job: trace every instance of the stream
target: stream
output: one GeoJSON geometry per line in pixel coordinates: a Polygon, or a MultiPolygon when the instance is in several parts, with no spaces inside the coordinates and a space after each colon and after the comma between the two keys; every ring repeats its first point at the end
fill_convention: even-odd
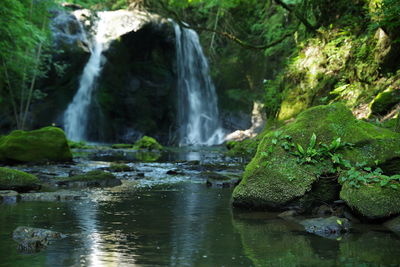
{"type": "Polygon", "coordinates": [[[78,156],[73,166],[19,166],[18,168],[35,172],[63,174],[68,169],[77,168],[85,171],[98,168],[105,168],[113,161],[124,161],[136,171],[115,173],[123,182],[121,186],[99,189],[86,189],[88,197],[81,200],[58,202],[20,202],[0,205],[0,266],[207,266],[390,266],[400,266],[400,238],[379,225],[355,225],[352,232],[337,239],[329,239],[306,233],[296,225],[278,218],[276,213],[237,210],[231,207],[230,200],[233,188],[207,187],[204,171],[228,175],[239,175],[244,166],[239,159],[225,158],[220,149],[188,149],[167,153],[154,162],[145,163],[133,160],[134,155],[127,150],[75,151],[78,156]],[[13,230],[20,225],[50,229],[68,235],[63,239],[55,241],[39,253],[31,254],[19,253],[12,237],[13,230]],[[177,170],[174,175],[165,174],[170,170],[177,170]]]}

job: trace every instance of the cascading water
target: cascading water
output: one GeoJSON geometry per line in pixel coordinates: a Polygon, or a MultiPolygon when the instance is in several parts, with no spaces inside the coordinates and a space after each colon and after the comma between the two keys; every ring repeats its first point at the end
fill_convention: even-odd
{"type": "Polygon", "coordinates": [[[224,142],[224,131],[220,126],[218,106],[217,105],[217,97],[214,86],[210,77],[208,63],[201,47],[197,33],[190,29],[182,29],[179,25],[174,24],[176,40],[176,51],[178,75],[178,102],[180,145],[215,145],[224,142]]]}
{"type": "Polygon", "coordinates": [[[102,68],[103,37],[105,33],[101,30],[104,28],[104,22],[100,12],[96,27],[96,34],[92,41],[90,49],[91,54],[89,60],[84,68],[79,84],[79,88],[72,101],[67,108],[64,114],[64,125],[66,134],[69,139],[76,141],[81,141],[86,140],[86,130],[89,108],[92,101],[92,97],[96,82],[96,80],[100,73],[102,68]]]}
{"type": "MultiPolygon", "coordinates": [[[[91,55],[83,71],[80,81],[78,91],[64,113],[64,126],[67,137],[72,140],[77,141],[87,141],[86,133],[87,129],[89,115],[89,111],[93,96],[93,92],[96,86],[96,82],[101,72],[105,59],[102,55],[103,51],[106,50],[110,42],[129,32],[138,30],[145,24],[155,18],[155,16],[139,10],[128,11],[124,10],[106,12],[97,12],[97,21],[93,28],[95,34],[91,40],[90,49],[91,55]]],[[[93,14],[86,14],[84,10],[79,10],[74,12],[75,17],[80,21],[79,17],[87,18],[93,14]]],[[[82,25],[79,26],[83,29],[82,25]]]]}

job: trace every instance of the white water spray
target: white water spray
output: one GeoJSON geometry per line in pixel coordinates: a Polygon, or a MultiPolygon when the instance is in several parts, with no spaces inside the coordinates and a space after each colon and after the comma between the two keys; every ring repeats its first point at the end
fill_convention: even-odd
{"type": "Polygon", "coordinates": [[[178,102],[179,123],[180,145],[212,145],[221,144],[224,140],[224,132],[220,125],[217,101],[217,97],[214,86],[209,75],[209,66],[200,44],[198,35],[195,31],[188,29],[182,29],[179,25],[174,24],[176,39],[176,47],[178,75],[178,93],[179,97],[178,102]]]}

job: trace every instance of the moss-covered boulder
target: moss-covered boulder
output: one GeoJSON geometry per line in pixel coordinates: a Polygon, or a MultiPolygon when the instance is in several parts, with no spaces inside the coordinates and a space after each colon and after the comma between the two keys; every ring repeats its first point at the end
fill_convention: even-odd
{"type": "Polygon", "coordinates": [[[237,206],[281,209],[286,208],[303,197],[312,190],[314,184],[318,181],[321,174],[328,173],[332,163],[325,161],[314,164],[299,164],[298,158],[284,149],[278,136],[290,136],[292,141],[305,148],[309,145],[311,136],[315,133],[318,142],[328,144],[340,137],[342,141],[354,144],[354,148],[342,151],[343,156],[351,162],[366,162],[371,165],[375,162],[386,162],[398,159],[400,155],[400,135],[389,130],[381,128],[365,122],[356,120],[350,111],[342,104],[337,104],[313,107],[301,113],[294,122],[285,126],[274,132],[267,133],[259,144],[256,155],[247,166],[241,183],[236,187],[233,193],[233,204],[237,206]]]}
{"type": "Polygon", "coordinates": [[[21,171],[3,167],[0,167],[0,190],[14,190],[20,192],[25,192],[31,190],[40,188],[39,181],[37,177],[31,174],[21,171]]]}
{"type": "Polygon", "coordinates": [[[156,139],[153,138],[148,136],[143,136],[142,138],[135,142],[135,143],[133,146],[134,149],[136,149],[143,150],[141,149],[150,150],[161,150],[163,149],[162,145],[159,144],[156,139]]]}
{"type": "Polygon", "coordinates": [[[396,214],[400,214],[400,190],[389,187],[383,187],[378,184],[372,184],[362,185],[358,188],[354,187],[350,185],[346,182],[343,186],[339,196],[347,203],[347,205],[356,211],[364,217],[371,219],[379,219],[389,217],[396,214]]]}
{"type": "Polygon", "coordinates": [[[64,133],[62,129],[55,127],[47,127],[36,130],[28,131],[16,130],[5,136],[0,139],[0,161],[7,162],[49,162],[71,161],[72,157],[68,143],[64,133]]]}

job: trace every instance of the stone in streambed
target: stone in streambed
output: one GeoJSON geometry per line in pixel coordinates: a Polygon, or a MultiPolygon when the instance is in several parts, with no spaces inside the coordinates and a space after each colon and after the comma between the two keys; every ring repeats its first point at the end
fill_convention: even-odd
{"type": "Polygon", "coordinates": [[[68,177],[64,177],[58,178],[52,181],[57,187],[64,188],[76,188],[99,187],[111,187],[121,185],[121,181],[118,179],[111,173],[99,170],[93,170],[81,175],[79,175],[68,177]]]}
{"type": "Polygon", "coordinates": [[[37,190],[41,188],[39,181],[37,177],[31,174],[25,172],[4,167],[0,167],[0,190],[14,190],[20,192],[26,192],[32,190],[37,190]]]}
{"type": "Polygon", "coordinates": [[[21,201],[41,201],[48,202],[65,201],[80,200],[86,198],[87,198],[87,194],[77,191],[67,191],[61,190],[63,191],[51,192],[27,193],[21,194],[20,193],[21,201]]]}
{"type": "Polygon", "coordinates": [[[14,230],[13,234],[13,238],[18,244],[18,250],[29,253],[39,252],[41,250],[47,247],[50,242],[54,240],[66,237],[62,234],[54,231],[44,229],[21,226],[14,230]]]}
{"type": "Polygon", "coordinates": [[[350,221],[344,218],[339,218],[335,216],[324,218],[314,218],[297,221],[300,225],[302,225],[307,232],[328,238],[336,238],[342,234],[349,231],[351,227],[350,221]]]}

